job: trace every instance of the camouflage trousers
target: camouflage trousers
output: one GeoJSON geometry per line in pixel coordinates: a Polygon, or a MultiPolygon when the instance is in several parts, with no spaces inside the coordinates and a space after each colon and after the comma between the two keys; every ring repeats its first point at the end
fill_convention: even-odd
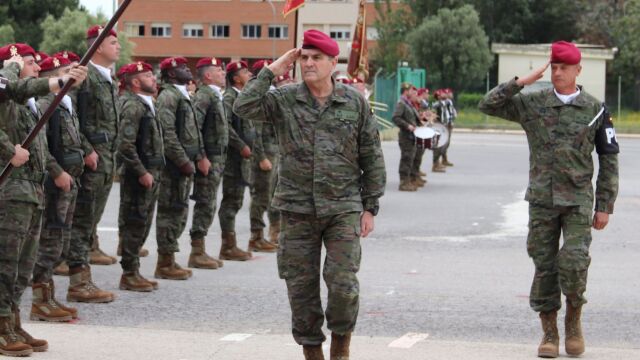
{"type": "MultiPolygon", "coordinates": [[[[97,226],[101,219],[112,187],[115,170],[112,165],[112,167],[105,168],[105,172],[94,172],[86,168],[80,179],[81,184],[76,201],[76,208],[71,233],[71,240],[67,260],[68,266],[73,267],[89,264],[89,253],[97,231],[97,226]]],[[[101,156],[99,161],[104,161],[101,156]]]]}
{"type": "Polygon", "coordinates": [[[169,163],[165,168],[160,178],[157,215],[156,220],[156,234],[159,254],[171,254],[179,251],[178,240],[186,226],[188,216],[189,202],[189,194],[191,187],[193,176],[187,176],[181,175],[173,164],[169,163]]]}
{"type": "Polygon", "coordinates": [[[10,316],[12,312],[12,305],[19,305],[24,290],[29,286],[34,267],[41,228],[42,210],[37,204],[10,200],[0,197],[0,317],[10,316]]]}
{"type": "Polygon", "coordinates": [[[228,154],[222,182],[222,190],[223,196],[221,201],[219,213],[218,213],[220,225],[223,232],[235,232],[235,218],[243,203],[244,193],[247,186],[246,176],[242,176],[243,170],[243,162],[236,157],[228,154]]]}
{"type": "Polygon", "coordinates": [[[149,170],[154,179],[153,186],[149,189],[142,186],[139,182],[139,177],[130,171],[125,170],[121,176],[120,189],[120,203],[118,220],[119,228],[119,234],[122,241],[122,257],[120,262],[124,272],[132,272],[138,270],[140,265],[139,257],[139,253],[149,234],[153,219],[156,203],[158,199],[159,189],[159,184],[161,180],[161,170],[149,170]]]}
{"type": "Polygon", "coordinates": [[[527,242],[527,250],[535,265],[535,272],[530,295],[530,305],[533,310],[546,312],[561,309],[561,293],[565,294],[576,307],[587,302],[583,293],[586,291],[587,273],[590,262],[589,249],[592,240],[591,235],[592,212],[591,207],[580,206],[563,207],[559,206],[551,207],[529,204],[529,232],[527,242]],[[562,248],[559,241],[561,233],[563,239],[562,248]]]}
{"type": "Polygon", "coordinates": [[[339,334],[351,332],[355,328],[359,307],[359,284],[356,274],[359,270],[361,257],[360,236],[360,213],[354,212],[318,218],[314,216],[282,211],[280,243],[278,251],[278,264],[279,276],[286,281],[288,296],[292,313],[292,330],[295,341],[302,345],[320,345],[325,339],[322,328],[326,313],[328,329],[339,334]],[[326,256],[324,264],[323,275],[328,291],[327,312],[323,312],[320,294],[320,272],[322,247],[323,243],[326,249],[326,256]]]}
{"type": "Polygon", "coordinates": [[[250,226],[251,230],[263,230],[266,226],[263,217],[264,213],[267,212],[270,225],[280,221],[280,211],[271,207],[271,200],[275,191],[278,176],[279,154],[266,154],[272,165],[271,171],[264,171],[259,168],[259,163],[256,159],[254,166],[254,181],[251,190],[250,217],[250,226]]]}
{"type": "Polygon", "coordinates": [[[443,156],[447,158],[447,155],[448,149],[451,143],[452,132],[453,130],[453,124],[448,124],[450,125],[446,125],[448,130],[448,140],[447,144],[443,147],[433,149],[433,163],[435,164],[440,162],[440,160],[443,156]]]}
{"type": "Polygon", "coordinates": [[[226,160],[226,156],[210,156],[211,164],[211,169],[207,177],[198,172],[194,178],[194,186],[192,199],[195,203],[193,211],[193,219],[190,234],[192,240],[203,239],[205,238],[212,223],[217,209],[217,192],[224,172],[226,160]]]}
{"type": "Polygon", "coordinates": [[[399,172],[401,180],[408,179],[418,176],[424,150],[418,149],[416,145],[415,140],[412,134],[402,131],[399,132],[398,138],[401,154],[399,168],[399,172]]]}
{"type": "Polygon", "coordinates": [[[36,261],[33,273],[33,283],[45,283],[52,279],[53,273],[53,269],[61,263],[67,255],[69,250],[71,235],[71,230],[76,204],[76,200],[78,192],[78,180],[68,193],[57,188],[51,179],[50,183],[45,186],[45,208],[43,216],[42,225],[36,261]]]}

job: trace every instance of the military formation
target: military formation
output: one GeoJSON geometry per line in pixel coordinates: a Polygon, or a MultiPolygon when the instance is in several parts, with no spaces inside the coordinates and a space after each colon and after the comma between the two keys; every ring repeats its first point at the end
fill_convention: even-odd
{"type": "Polygon", "coordinates": [[[433,151],[432,173],[446,173],[446,167],[454,166],[448,159],[447,151],[449,147],[454,123],[457,113],[453,103],[453,93],[451,89],[439,89],[434,92],[434,101],[430,102],[429,89],[423,88],[419,89],[410,83],[402,83],[400,89],[400,98],[395,108],[392,118],[393,123],[399,128],[398,141],[401,153],[399,168],[400,182],[399,191],[416,191],[427,184],[426,175],[421,169],[424,154],[428,148],[433,151]],[[440,126],[442,133],[434,130],[433,135],[438,134],[438,140],[434,138],[432,143],[426,147],[417,142],[416,129],[427,127],[431,128],[435,125],[440,126]],[[438,146],[438,141],[442,141],[443,146],[438,146]]]}

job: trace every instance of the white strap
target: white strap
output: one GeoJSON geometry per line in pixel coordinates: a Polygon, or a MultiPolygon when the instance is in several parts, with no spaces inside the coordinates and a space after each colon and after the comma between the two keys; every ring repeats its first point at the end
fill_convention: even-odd
{"type": "Polygon", "coordinates": [[[593,119],[588,125],[588,127],[591,127],[597,120],[602,114],[604,112],[605,108],[604,105],[593,119]]]}

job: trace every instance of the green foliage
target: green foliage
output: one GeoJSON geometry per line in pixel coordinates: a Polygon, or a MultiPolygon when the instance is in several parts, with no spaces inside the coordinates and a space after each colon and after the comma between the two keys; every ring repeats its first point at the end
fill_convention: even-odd
{"type": "MultiPolygon", "coordinates": [[[[54,53],[63,50],[68,50],[77,53],[80,57],[87,51],[86,32],[89,27],[98,24],[104,24],[108,21],[102,13],[94,16],[83,10],[70,10],[66,9],[61,17],[57,19],[50,15],[42,22],[41,27],[45,35],[39,49],[48,53],[54,53]]],[[[133,45],[124,34],[119,34],[118,38],[122,47],[120,59],[117,65],[119,66],[131,62],[131,58],[133,50],[133,45]]]]}
{"type": "Polygon", "coordinates": [[[481,93],[462,93],[457,96],[456,103],[455,103],[457,108],[464,109],[471,108],[475,109],[480,101],[485,95],[481,93]]]}
{"type": "Polygon", "coordinates": [[[0,26],[0,46],[6,44],[15,42],[14,31],[11,25],[10,24],[7,24],[0,26]]]}
{"type": "Polygon", "coordinates": [[[479,22],[478,14],[470,4],[453,10],[443,8],[434,16],[425,18],[421,25],[408,35],[408,43],[412,44],[410,51],[413,62],[417,67],[426,68],[429,75],[428,83],[430,87],[452,87],[457,90],[462,90],[472,87],[485,78],[487,72],[491,65],[493,57],[490,51],[487,37],[479,22]],[[447,29],[446,33],[443,34],[442,29],[447,29]]]}
{"type": "Polygon", "coordinates": [[[640,27],[640,0],[631,0],[625,3],[624,14],[614,22],[613,31],[614,39],[616,46],[620,49],[614,61],[614,68],[616,72],[622,76],[623,82],[625,85],[635,87],[636,102],[635,100],[636,109],[640,104],[640,60],[640,27]]]}

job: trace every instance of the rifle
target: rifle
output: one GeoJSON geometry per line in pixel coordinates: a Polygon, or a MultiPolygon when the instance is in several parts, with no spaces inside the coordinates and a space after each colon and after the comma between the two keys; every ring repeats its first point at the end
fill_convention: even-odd
{"type": "MultiPolygon", "coordinates": [[[[45,125],[62,100],[62,99],[74,84],[75,80],[71,78],[58,93],[52,102],[24,141],[21,146],[26,149],[28,149],[38,134],[45,125]]],[[[106,25],[101,33],[81,59],[79,65],[82,66],[86,66],[89,61],[93,56],[101,44],[108,35],[110,31],[115,25],[131,2],[133,0],[124,0],[113,16],[106,25]]],[[[0,176],[0,185],[1,187],[9,176],[14,167],[9,162],[5,167],[0,176]]]]}

